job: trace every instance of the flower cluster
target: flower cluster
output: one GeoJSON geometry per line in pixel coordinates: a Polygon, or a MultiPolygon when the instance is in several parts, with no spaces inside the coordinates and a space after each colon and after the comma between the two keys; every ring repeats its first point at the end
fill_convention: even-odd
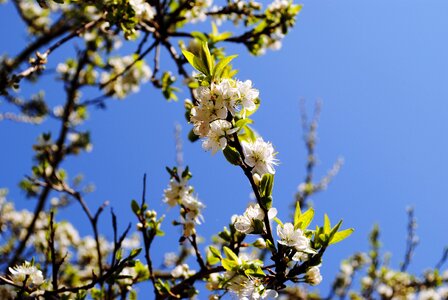
{"type": "Polygon", "coordinates": [[[268,299],[277,298],[278,294],[275,290],[269,289],[264,286],[261,280],[254,278],[250,279],[244,276],[238,275],[232,279],[228,285],[229,291],[241,300],[251,300],[268,299]]]}
{"type": "Polygon", "coordinates": [[[203,218],[201,211],[205,206],[197,197],[194,193],[194,189],[188,182],[191,177],[191,173],[187,169],[179,175],[176,168],[170,171],[171,177],[168,188],[164,190],[164,197],[163,201],[172,207],[179,205],[181,209],[181,214],[182,218],[181,223],[183,226],[183,235],[186,237],[196,233],[195,224],[201,224],[203,218]]]}
{"type": "Polygon", "coordinates": [[[183,264],[176,266],[171,272],[171,276],[173,276],[175,278],[187,278],[195,274],[196,273],[194,270],[190,270],[188,264],[183,264]]]}
{"type": "Polygon", "coordinates": [[[152,74],[151,70],[147,64],[142,60],[135,62],[136,57],[132,55],[128,56],[110,58],[108,63],[111,68],[111,72],[103,72],[101,75],[101,82],[104,86],[104,91],[108,94],[121,99],[128,95],[130,93],[139,91],[141,83],[147,82],[150,78],[152,74]],[[134,64],[131,70],[126,69],[132,64],[134,64]]]}
{"type": "Polygon", "coordinates": [[[190,9],[186,11],[185,12],[184,17],[188,22],[192,23],[203,22],[206,20],[207,16],[206,14],[209,7],[211,7],[213,3],[213,0],[198,0],[200,1],[196,1],[194,6],[190,9]]]}
{"type": "MultiPolygon", "coordinates": [[[[194,132],[200,137],[208,137],[211,130],[214,134],[218,134],[220,129],[222,132],[222,138],[233,133],[238,129],[234,127],[231,132],[232,124],[227,119],[228,113],[233,117],[238,114],[244,116],[246,112],[250,112],[256,110],[256,101],[260,92],[252,87],[252,82],[248,80],[244,82],[231,79],[223,79],[218,83],[213,83],[209,86],[201,86],[195,90],[195,97],[198,103],[191,111],[191,121],[194,125],[194,132]],[[216,125],[211,125],[216,121],[221,121],[216,125]]],[[[217,148],[224,149],[226,144],[217,148]]]]}
{"type": "MultiPolygon", "coordinates": [[[[241,142],[243,160],[246,165],[251,168],[253,173],[261,176],[266,173],[275,174],[274,166],[278,164],[273,146],[270,142],[265,142],[262,137],[257,137],[247,124],[253,122],[247,117],[256,111],[259,101],[259,91],[252,86],[252,81],[248,80],[242,81],[231,78],[222,78],[215,76],[213,80],[207,79],[204,74],[196,76],[200,85],[194,91],[195,103],[191,105],[189,121],[193,124],[193,133],[203,139],[202,146],[204,150],[211,150],[212,154],[225,149],[229,146],[241,142]],[[252,134],[246,139],[239,133],[243,131],[252,134]]],[[[220,66],[222,70],[225,63],[219,62],[216,67],[220,66]]],[[[232,57],[229,57],[223,60],[229,63],[232,57]]],[[[191,52],[183,51],[189,55],[194,56],[191,52]]],[[[207,51],[205,55],[210,55],[207,51]]]]}
{"type": "Polygon", "coordinates": [[[133,9],[137,18],[141,20],[147,20],[145,21],[151,20],[153,19],[156,13],[156,11],[150,4],[143,0],[129,0],[129,3],[133,9]]]}

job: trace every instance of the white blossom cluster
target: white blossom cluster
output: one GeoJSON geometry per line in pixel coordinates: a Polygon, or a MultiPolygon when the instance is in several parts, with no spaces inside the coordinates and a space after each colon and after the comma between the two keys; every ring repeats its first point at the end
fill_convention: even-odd
{"type": "MultiPolygon", "coordinates": [[[[80,108],[71,112],[68,118],[68,120],[72,126],[80,125],[80,124],[88,118],[88,115],[85,109],[80,108]]],[[[64,108],[62,105],[58,105],[53,108],[53,113],[55,117],[62,118],[64,114],[64,108]]]]}
{"type": "Polygon", "coordinates": [[[232,279],[227,287],[229,291],[233,294],[240,300],[251,300],[268,299],[277,298],[278,294],[275,290],[269,289],[266,288],[259,279],[255,278],[247,278],[246,276],[238,275],[232,279]]]}
{"type": "Polygon", "coordinates": [[[247,111],[251,111],[255,110],[256,106],[255,102],[259,95],[259,91],[253,88],[250,79],[244,82],[231,79],[224,79],[217,83],[212,83],[211,86],[202,86],[194,90],[196,99],[200,102],[191,110],[191,120],[194,124],[194,133],[201,137],[207,137],[212,129],[211,127],[212,123],[218,120],[224,121],[215,126],[215,132],[219,126],[226,130],[232,127],[226,119],[229,112],[233,117],[239,112],[245,113],[247,111]]]}
{"type": "Polygon", "coordinates": [[[37,1],[29,0],[23,1],[18,1],[18,5],[19,5],[24,18],[30,21],[30,26],[28,26],[28,30],[30,34],[40,35],[47,30],[51,23],[50,14],[50,10],[44,9],[38,5],[37,1]]]}
{"type": "MultiPolygon", "coordinates": [[[[251,80],[242,81],[230,79],[224,79],[217,83],[213,83],[209,86],[201,86],[194,91],[198,104],[191,109],[191,115],[190,120],[194,126],[193,130],[195,134],[203,139],[202,147],[206,150],[211,150],[213,154],[220,150],[224,150],[228,144],[228,141],[233,139],[232,135],[240,129],[227,120],[229,116],[233,117],[238,116],[244,119],[247,112],[253,112],[256,108],[256,102],[259,95],[259,91],[253,88],[251,80]]],[[[254,142],[242,142],[244,154],[244,160],[247,165],[253,168],[253,172],[262,175],[266,173],[275,174],[274,166],[278,164],[272,144],[264,141],[260,136],[254,142]]]]}
{"type": "Polygon", "coordinates": [[[148,3],[144,0],[129,0],[129,3],[133,9],[137,18],[140,20],[151,20],[155,17],[156,11],[154,7],[153,7],[148,3]]]}
{"type": "Polygon", "coordinates": [[[203,221],[203,217],[201,211],[205,206],[197,197],[194,193],[194,188],[188,184],[188,179],[184,178],[171,178],[168,188],[164,190],[164,197],[163,201],[171,207],[178,205],[181,207],[182,222],[184,230],[183,234],[187,237],[195,233],[195,224],[199,224],[203,221]]]}
{"type": "Polygon", "coordinates": [[[273,2],[269,4],[267,9],[271,14],[282,13],[282,11],[288,8],[291,4],[291,2],[287,0],[274,0],[273,2]]]}
{"type": "Polygon", "coordinates": [[[183,264],[176,266],[171,272],[171,276],[172,274],[173,278],[186,278],[190,277],[196,273],[196,271],[192,270],[189,269],[189,265],[187,264],[183,264]]]}
{"type": "MultiPolygon", "coordinates": [[[[223,22],[228,20],[233,22],[234,25],[238,25],[243,18],[244,14],[239,12],[245,12],[251,9],[261,9],[262,5],[258,2],[250,0],[249,1],[241,0],[234,0],[227,4],[227,5],[239,13],[221,14],[213,14],[212,17],[218,26],[222,25],[223,22]]],[[[217,12],[222,11],[223,7],[215,5],[209,10],[212,12],[217,12]]]]}
{"type": "MultiPolygon", "coordinates": [[[[58,64],[56,70],[61,76],[62,79],[67,81],[71,80],[74,76],[76,72],[76,65],[71,59],[67,62],[58,64]]],[[[89,69],[84,69],[79,72],[79,81],[81,84],[92,85],[96,83],[99,75],[97,70],[91,68],[89,69]]],[[[85,38],[92,38],[93,34],[90,35],[85,38]]]]}
{"type": "Polygon", "coordinates": [[[121,99],[123,98],[132,92],[138,92],[140,88],[140,84],[148,81],[152,74],[151,70],[147,64],[142,60],[138,61],[134,64],[134,63],[136,59],[135,55],[130,55],[128,56],[110,58],[108,62],[111,68],[111,72],[103,72],[101,75],[101,83],[105,85],[104,89],[106,93],[121,99]],[[129,70],[125,70],[133,63],[133,67],[129,70]],[[122,74],[121,76],[115,77],[120,74],[122,74]]]}
{"type": "Polygon", "coordinates": [[[194,6],[186,11],[184,16],[187,22],[192,23],[204,22],[206,20],[207,16],[206,14],[208,10],[212,5],[213,4],[213,0],[199,0],[194,2],[194,6]]]}
{"type": "MultiPolygon", "coordinates": [[[[222,280],[225,284],[226,289],[239,299],[242,300],[250,300],[269,299],[276,298],[279,294],[274,290],[268,289],[264,286],[263,281],[256,277],[239,275],[231,271],[228,271],[223,274],[222,280]]],[[[251,255],[243,252],[238,255],[238,265],[251,265],[254,267],[263,267],[263,262],[257,259],[255,255],[251,255]]]]}

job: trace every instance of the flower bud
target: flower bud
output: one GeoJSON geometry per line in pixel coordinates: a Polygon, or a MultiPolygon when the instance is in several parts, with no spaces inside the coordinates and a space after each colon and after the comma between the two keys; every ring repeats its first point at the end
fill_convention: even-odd
{"type": "Polygon", "coordinates": [[[253,244],[253,246],[258,248],[261,249],[265,249],[266,247],[266,243],[264,239],[262,238],[258,238],[253,244]]]}
{"type": "Polygon", "coordinates": [[[261,182],[261,178],[259,174],[255,173],[254,173],[252,177],[253,177],[253,182],[254,180],[255,185],[259,186],[260,182],[261,182]]]}
{"type": "Polygon", "coordinates": [[[320,284],[323,278],[322,279],[319,268],[316,266],[314,266],[307,270],[305,277],[306,281],[306,282],[312,285],[316,285],[320,284]]]}

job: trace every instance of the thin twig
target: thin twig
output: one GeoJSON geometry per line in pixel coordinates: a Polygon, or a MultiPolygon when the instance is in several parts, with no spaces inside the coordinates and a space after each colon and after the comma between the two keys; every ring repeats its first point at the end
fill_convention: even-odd
{"type": "Polygon", "coordinates": [[[404,261],[401,265],[401,269],[400,267],[401,272],[405,272],[407,269],[411,261],[414,252],[416,247],[418,244],[418,238],[416,235],[416,226],[417,226],[415,217],[414,216],[414,210],[411,206],[407,210],[408,216],[407,235],[406,250],[405,254],[404,261]]]}
{"type": "MultiPolygon", "coordinates": [[[[60,132],[56,144],[56,150],[54,154],[54,158],[51,162],[52,171],[50,175],[46,180],[48,183],[51,178],[56,178],[56,171],[64,157],[64,145],[70,126],[69,118],[75,106],[76,97],[77,91],[80,87],[79,78],[81,70],[87,62],[87,53],[85,50],[80,56],[77,69],[73,78],[71,81],[69,86],[66,91],[67,97],[67,101],[64,109],[64,113],[62,118],[60,132]]],[[[50,192],[51,187],[47,185],[42,191],[39,197],[38,202],[34,211],[33,218],[26,230],[26,235],[20,242],[8,264],[9,268],[16,264],[24,250],[29,239],[34,232],[34,228],[40,213],[43,211],[45,204],[50,192]]]]}

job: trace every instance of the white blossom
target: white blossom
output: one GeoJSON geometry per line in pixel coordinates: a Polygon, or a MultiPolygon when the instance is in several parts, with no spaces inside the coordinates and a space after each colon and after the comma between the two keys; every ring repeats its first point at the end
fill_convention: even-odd
{"type": "Polygon", "coordinates": [[[227,145],[227,136],[228,136],[237,131],[237,128],[232,128],[232,124],[225,120],[215,120],[210,125],[210,130],[206,138],[202,143],[202,147],[206,150],[211,150],[213,155],[219,150],[223,150],[227,145]]]}
{"type": "Polygon", "coordinates": [[[173,266],[177,262],[179,258],[176,253],[172,252],[169,252],[164,255],[164,265],[168,267],[171,266],[173,266]]]}
{"type": "Polygon", "coordinates": [[[246,277],[241,275],[236,275],[238,276],[233,277],[228,284],[227,288],[231,292],[241,300],[249,300],[270,299],[275,298],[279,295],[276,291],[269,289],[265,288],[263,284],[257,279],[250,279],[246,277]]]}
{"type": "Polygon", "coordinates": [[[176,266],[171,272],[171,275],[175,278],[181,278],[179,277],[186,278],[187,278],[195,274],[197,272],[193,270],[190,270],[188,265],[186,264],[176,266]]]}
{"type": "Polygon", "coordinates": [[[382,284],[379,284],[377,288],[377,292],[382,296],[388,298],[390,298],[393,294],[393,289],[389,286],[385,284],[381,283],[382,284]]]}
{"type": "Polygon", "coordinates": [[[18,265],[12,268],[9,268],[9,272],[11,273],[10,278],[15,284],[20,286],[24,285],[26,286],[30,283],[35,286],[39,286],[44,283],[44,278],[42,272],[29,262],[25,261],[22,265],[18,265]]]}
{"type": "Polygon", "coordinates": [[[186,237],[190,236],[196,233],[195,226],[195,222],[193,221],[187,221],[183,223],[183,235],[186,237]]]}
{"type": "Polygon", "coordinates": [[[244,160],[248,166],[253,168],[252,172],[261,175],[268,173],[275,174],[274,165],[278,165],[278,161],[275,156],[274,148],[270,142],[266,142],[260,137],[258,137],[255,142],[247,143],[249,142],[242,142],[242,144],[245,156],[244,160]]]}
{"type": "Polygon", "coordinates": [[[183,178],[179,181],[173,178],[172,178],[169,183],[169,184],[168,188],[164,190],[164,197],[163,202],[167,203],[170,207],[172,207],[178,204],[183,202],[183,199],[187,197],[190,192],[191,188],[191,187],[186,184],[188,184],[187,180],[183,179],[183,178]]]}
{"type": "Polygon", "coordinates": [[[137,59],[133,54],[128,56],[110,58],[108,63],[112,68],[111,72],[104,72],[101,76],[101,83],[105,85],[104,88],[106,92],[121,99],[130,93],[139,91],[141,83],[149,80],[152,74],[151,70],[147,64],[142,60],[133,63],[137,59]],[[131,64],[134,64],[130,69],[126,70],[131,64]]]}
{"type": "Polygon", "coordinates": [[[312,266],[314,267],[309,268],[306,273],[305,276],[307,283],[311,284],[312,285],[316,285],[320,284],[323,278],[321,276],[319,267],[315,266],[312,266]]]}
{"type": "Polygon", "coordinates": [[[244,82],[240,81],[237,81],[237,89],[240,97],[240,101],[243,108],[249,111],[253,111],[256,107],[255,102],[259,95],[259,91],[257,89],[253,89],[252,87],[252,83],[249,79],[244,82]]]}
{"type": "Polygon", "coordinates": [[[193,221],[197,223],[197,224],[201,224],[201,221],[203,221],[203,217],[201,214],[201,209],[205,207],[205,205],[196,198],[191,195],[189,195],[183,199],[182,205],[185,207],[186,211],[186,217],[185,217],[187,221],[193,221]]]}
{"type": "Polygon", "coordinates": [[[279,243],[286,246],[295,248],[296,250],[313,254],[314,250],[310,248],[310,241],[303,233],[301,229],[294,229],[294,225],[291,223],[286,223],[283,225],[277,225],[277,234],[280,238],[279,243]]]}
{"type": "MultiPolygon", "coordinates": [[[[263,221],[265,214],[264,212],[258,203],[251,203],[245,211],[243,215],[235,217],[233,222],[236,230],[243,233],[248,234],[252,233],[255,229],[255,220],[263,221]]],[[[271,208],[268,212],[268,219],[272,219],[276,216],[277,212],[276,208],[271,208]]]]}
{"type": "Polygon", "coordinates": [[[120,276],[122,276],[122,278],[118,279],[118,282],[123,285],[132,285],[134,282],[134,280],[137,276],[137,272],[136,272],[134,267],[126,267],[120,272],[120,276]]]}
{"type": "Polygon", "coordinates": [[[149,20],[153,19],[156,13],[155,9],[144,0],[129,0],[129,3],[132,7],[137,17],[142,19],[149,20]]]}
{"type": "Polygon", "coordinates": [[[224,120],[227,115],[227,110],[224,105],[222,101],[214,100],[216,101],[206,100],[199,106],[192,108],[191,112],[191,116],[190,120],[194,125],[194,133],[201,137],[206,137],[210,130],[210,123],[216,120],[224,120]]]}

